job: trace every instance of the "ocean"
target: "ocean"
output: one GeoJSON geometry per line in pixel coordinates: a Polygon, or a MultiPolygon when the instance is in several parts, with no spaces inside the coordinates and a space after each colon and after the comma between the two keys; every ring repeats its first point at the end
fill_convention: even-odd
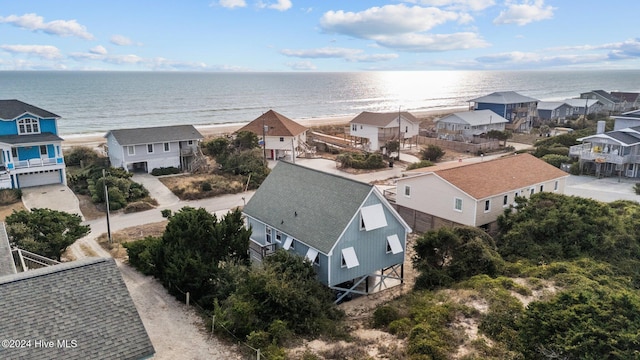
{"type": "Polygon", "coordinates": [[[582,92],[593,90],[640,92],[640,70],[611,70],[607,71],[445,71],[397,72],[296,73],[127,72],[53,71],[0,71],[0,99],[17,99],[62,116],[58,123],[60,135],[102,134],[113,129],[181,124],[208,125],[249,122],[272,109],[294,120],[354,116],[363,111],[405,111],[416,112],[451,109],[469,106],[468,100],[497,91],[512,91],[541,100],[557,100],[576,97],[582,92]]]}

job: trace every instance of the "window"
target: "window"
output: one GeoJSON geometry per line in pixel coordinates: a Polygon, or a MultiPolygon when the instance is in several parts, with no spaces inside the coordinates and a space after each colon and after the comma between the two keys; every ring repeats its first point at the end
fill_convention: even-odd
{"type": "Polygon", "coordinates": [[[42,145],[38,148],[40,148],[40,155],[42,156],[46,156],[48,153],[48,149],[47,145],[42,145]]]}
{"type": "Polygon", "coordinates": [[[484,212],[489,212],[491,207],[491,203],[490,200],[486,200],[485,203],[484,208],[484,212]]]}
{"type": "Polygon", "coordinates": [[[397,254],[403,252],[403,249],[401,243],[397,234],[392,234],[394,235],[387,236],[386,251],[386,253],[390,253],[397,254]]]}
{"type": "Polygon", "coordinates": [[[406,197],[410,197],[411,191],[411,187],[407,185],[405,185],[404,189],[404,193],[406,197]]]}
{"type": "Polygon", "coordinates": [[[356,255],[355,250],[352,246],[348,248],[342,249],[341,254],[341,267],[345,267],[349,269],[355,267],[359,266],[359,263],[356,255]]]}
{"type": "Polygon", "coordinates": [[[504,195],[503,200],[503,206],[507,206],[508,204],[508,195],[504,195]]]}
{"type": "Polygon", "coordinates": [[[127,146],[127,151],[128,155],[135,155],[135,146],[127,146]]]}
{"type": "Polygon", "coordinates": [[[188,142],[188,145],[193,145],[193,140],[188,140],[187,144],[188,142]]]}
{"type": "Polygon", "coordinates": [[[276,231],[276,241],[281,242],[282,240],[282,233],[280,231],[276,231]]]}
{"type": "Polygon", "coordinates": [[[18,129],[18,134],[35,134],[40,133],[39,124],[39,119],[25,118],[17,121],[18,129]]]}
{"type": "Polygon", "coordinates": [[[360,213],[361,213],[360,230],[364,230],[368,231],[373,230],[387,226],[387,222],[382,204],[376,204],[370,206],[362,207],[360,213]]]}
{"type": "Polygon", "coordinates": [[[163,144],[164,148],[164,152],[169,152],[170,150],[170,143],[166,142],[163,144]]]}
{"type": "Polygon", "coordinates": [[[352,124],[352,126],[351,130],[353,131],[357,131],[357,125],[356,124],[352,124]]]}
{"type": "Polygon", "coordinates": [[[284,142],[284,137],[280,137],[279,140],[280,142],[284,142]]]}
{"type": "Polygon", "coordinates": [[[532,187],[530,190],[530,195],[533,195],[535,191],[534,187],[533,189],[532,187]]]}
{"type": "Polygon", "coordinates": [[[13,158],[18,158],[17,148],[13,147],[15,148],[11,148],[11,153],[13,158]]]}
{"type": "Polygon", "coordinates": [[[154,144],[147,144],[147,151],[148,153],[152,153],[154,152],[153,145],[154,144]]]}
{"type": "Polygon", "coordinates": [[[544,185],[540,185],[540,192],[543,192],[544,185]]]}
{"type": "Polygon", "coordinates": [[[405,133],[408,133],[408,126],[405,126],[405,133]]]}
{"type": "Polygon", "coordinates": [[[272,242],[272,229],[270,227],[266,227],[265,234],[266,244],[271,244],[272,242]]]}
{"type": "Polygon", "coordinates": [[[555,181],[554,187],[554,191],[557,191],[558,189],[558,181],[555,181]]]}
{"type": "Polygon", "coordinates": [[[462,212],[463,204],[463,200],[460,198],[454,198],[454,210],[462,212]]]}

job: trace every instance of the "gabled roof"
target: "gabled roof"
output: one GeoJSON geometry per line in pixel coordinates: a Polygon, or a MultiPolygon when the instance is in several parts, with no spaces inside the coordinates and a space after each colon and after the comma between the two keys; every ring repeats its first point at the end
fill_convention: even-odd
{"type": "Polygon", "coordinates": [[[571,99],[565,99],[562,101],[573,107],[584,107],[586,104],[588,108],[598,103],[598,99],[583,99],[573,98],[571,99]]]}
{"type": "Polygon", "coordinates": [[[592,93],[595,94],[601,98],[611,102],[613,103],[617,103],[621,101],[620,99],[607,92],[603,90],[592,90],[592,91],[580,94],[583,95],[592,93]]]}
{"type": "Polygon", "coordinates": [[[327,255],[342,233],[365,200],[373,190],[373,186],[346,178],[286,162],[280,160],[243,209],[243,213],[264,223],[270,225],[316,249],[327,255]]]}
{"type": "Polygon", "coordinates": [[[359,124],[370,125],[378,127],[385,127],[394,121],[397,121],[399,113],[405,120],[418,125],[420,121],[415,117],[415,116],[408,112],[390,112],[386,113],[366,112],[366,111],[359,114],[353,119],[349,122],[359,124]]]}
{"type": "Polygon", "coordinates": [[[175,125],[173,126],[150,127],[110,130],[104,137],[112,135],[120,145],[129,145],[146,144],[177,141],[200,140],[204,138],[193,125],[175,125]]]}
{"type": "Polygon", "coordinates": [[[254,133],[259,136],[263,136],[264,126],[268,127],[266,134],[268,136],[296,136],[308,130],[305,126],[301,125],[294,121],[272,110],[269,110],[248,124],[238,130],[237,132],[244,131],[248,131],[254,133]]]}
{"type": "Polygon", "coordinates": [[[12,120],[17,118],[25,114],[25,113],[29,113],[39,117],[40,118],[59,118],[61,117],[53,113],[29,104],[23,102],[18,100],[13,99],[11,100],[0,100],[0,120],[12,120]]]}
{"type": "Polygon", "coordinates": [[[555,101],[539,101],[537,105],[537,109],[540,110],[554,110],[563,106],[568,106],[573,107],[565,102],[555,101]]]}
{"type": "Polygon", "coordinates": [[[499,123],[508,123],[508,120],[490,110],[476,110],[474,111],[470,111],[460,112],[454,113],[439,119],[435,120],[436,123],[441,122],[461,124],[467,124],[471,126],[475,126],[492,124],[499,123]]]}
{"type": "Polygon", "coordinates": [[[484,96],[474,99],[468,101],[478,103],[501,104],[512,104],[523,103],[536,102],[539,100],[526,96],[522,95],[514,91],[506,91],[502,92],[495,92],[488,95],[484,96]]]}
{"type": "Polygon", "coordinates": [[[633,127],[617,130],[611,131],[604,133],[587,136],[582,138],[578,138],[577,141],[584,141],[596,139],[605,140],[611,140],[611,142],[625,146],[629,146],[636,145],[640,144],[640,126],[635,126],[637,127],[633,127]]]}
{"type": "MultiPolygon", "coordinates": [[[[518,154],[499,158],[492,160],[470,163],[466,163],[456,167],[440,169],[425,168],[423,173],[412,177],[426,176],[434,174],[477,200],[494,196],[529,187],[547,181],[567,177],[567,173],[529,154],[518,154]]],[[[404,180],[399,178],[398,182],[404,180]]]]}
{"type": "Polygon", "coordinates": [[[611,116],[615,119],[616,118],[640,118],[640,110],[634,110],[632,111],[626,112],[620,115],[617,115],[611,116]]]}
{"type": "Polygon", "coordinates": [[[634,103],[638,101],[640,97],[640,93],[630,92],[611,92],[611,95],[617,98],[627,102],[630,103],[634,103]]]}
{"type": "Polygon", "coordinates": [[[86,260],[75,261],[0,277],[0,290],[2,307],[0,305],[0,334],[7,339],[32,339],[31,347],[19,348],[0,348],[0,358],[25,359],[138,359],[151,357],[155,351],[114,260],[103,258],[91,258],[86,260]],[[56,341],[64,340],[77,342],[75,347],[67,348],[56,346],[45,348],[35,346],[34,340],[56,341]]]}

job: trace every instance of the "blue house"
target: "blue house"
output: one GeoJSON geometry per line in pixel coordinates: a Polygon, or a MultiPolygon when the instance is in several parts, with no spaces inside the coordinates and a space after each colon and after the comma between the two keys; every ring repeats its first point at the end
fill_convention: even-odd
{"type": "Polygon", "coordinates": [[[17,100],[0,100],[0,149],[2,153],[0,160],[0,188],[20,188],[59,183],[66,184],[66,176],[65,165],[61,147],[63,139],[58,136],[57,120],[61,117],[53,113],[17,100]]]}
{"type": "Polygon", "coordinates": [[[518,132],[526,132],[530,130],[537,118],[537,106],[538,100],[530,97],[525,96],[513,91],[506,91],[504,92],[495,92],[485,96],[470,100],[470,110],[491,110],[509,121],[505,128],[518,132]]]}
{"type": "Polygon", "coordinates": [[[310,266],[314,267],[320,282],[335,290],[343,291],[344,296],[350,293],[367,294],[389,286],[385,281],[392,279],[402,282],[407,236],[411,229],[374,186],[331,174],[286,162],[279,162],[243,209],[248,225],[252,229],[250,252],[252,260],[259,262],[280,248],[308,258],[310,266]]]}
{"type": "Polygon", "coordinates": [[[574,115],[574,107],[566,102],[558,101],[540,101],[537,105],[538,115],[539,119],[544,122],[553,122],[559,124],[570,118],[574,115]]]}

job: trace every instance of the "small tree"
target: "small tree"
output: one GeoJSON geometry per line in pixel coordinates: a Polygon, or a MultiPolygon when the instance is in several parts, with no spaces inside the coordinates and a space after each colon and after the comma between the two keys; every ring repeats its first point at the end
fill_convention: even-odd
{"type": "Polygon", "coordinates": [[[438,146],[429,144],[425,149],[421,150],[421,158],[422,160],[426,160],[434,162],[436,162],[440,159],[445,155],[445,151],[444,151],[438,146]]]}
{"type": "Polygon", "coordinates": [[[501,141],[503,141],[503,146],[507,147],[506,146],[507,140],[513,136],[512,132],[508,130],[503,131],[495,130],[491,130],[487,132],[487,137],[491,139],[495,139],[501,141]]]}
{"type": "Polygon", "coordinates": [[[68,246],[72,244],[78,239],[86,235],[91,231],[89,225],[81,225],[82,220],[79,215],[48,209],[42,209],[34,208],[29,212],[25,210],[16,211],[6,218],[7,228],[7,232],[12,242],[21,248],[34,253],[60,261],[62,254],[68,246]]]}

